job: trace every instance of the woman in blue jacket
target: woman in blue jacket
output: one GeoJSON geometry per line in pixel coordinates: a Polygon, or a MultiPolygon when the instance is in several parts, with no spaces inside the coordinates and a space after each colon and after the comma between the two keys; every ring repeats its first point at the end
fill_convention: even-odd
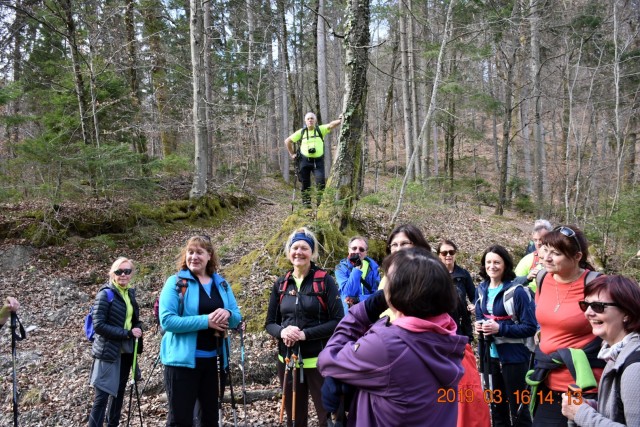
{"type": "Polygon", "coordinates": [[[480,276],[485,280],[478,286],[476,300],[476,330],[485,336],[483,341],[481,334],[481,344],[487,354],[480,354],[480,357],[488,356],[489,365],[483,373],[491,375],[492,384],[485,384],[485,389],[492,388],[484,394],[491,399],[491,412],[494,427],[507,426],[531,426],[531,420],[527,406],[528,396],[522,392],[527,389],[525,378],[531,353],[526,344],[528,338],[532,337],[538,328],[535,316],[535,306],[528,289],[512,282],[515,277],[513,261],[506,249],[499,245],[493,245],[484,252],[481,261],[480,276]],[[505,295],[513,295],[513,317],[509,314],[505,306],[505,295]]]}
{"type": "Polygon", "coordinates": [[[218,359],[226,367],[228,363],[228,340],[225,336],[228,329],[237,327],[241,320],[241,315],[230,285],[217,272],[218,260],[210,239],[206,236],[194,236],[188,240],[178,259],[177,265],[178,273],[168,278],[161,292],[159,304],[159,314],[161,325],[165,332],[161,342],[160,357],[165,368],[164,377],[169,405],[167,426],[192,426],[195,402],[200,402],[202,427],[216,426],[218,422],[218,399],[224,388],[224,377],[219,376],[218,359]]]}

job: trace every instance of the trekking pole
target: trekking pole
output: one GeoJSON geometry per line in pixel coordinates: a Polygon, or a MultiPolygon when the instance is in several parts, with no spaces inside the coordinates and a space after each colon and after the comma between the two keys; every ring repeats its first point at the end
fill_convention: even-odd
{"type": "MultiPolygon", "coordinates": [[[[227,372],[230,391],[231,404],[234,422],[234,427],[238,427],[237,421],[237,417],[236,404],[235,397],[233,389],[233,385],[231,369],[231,365],[229,362],[227,365],[228,367],[226,371],[227,372]]],[[[227,357],[230,361],[230,349],[229,340],[223,338],[227,357]]]]}
{"type": "Polygon", "coordinates": [[[286,395],[286,386],[288,374],[288,371],[290,367],[289,348],[287,348],[287,353],[284,360],[284,371],[282,389],[282,396],[279,421],[282,425],[284,418],[285,407],[286,395]]]}
{"type": "Polygon", "coordinates": [[[294,188],[292,198],[291,210],[293,213],[294,209],[294,206],[295,198],[297,187],[297,183],[299,179],[298,174],[298,166],[299,160],[298,151],[296,148],[296,156],[294,160],[294,188]]]}
{"type": "Polygon", "coordinates": [[[291,363],[293,368],[292,383],[292,407],[291,411],[292,415],[291,420],[295,426],[296,414],[296,399],[298,368],[297,359],[298,361],[298,355],[294,352],[292,355],[291,363]]]}
{"type": "Polygon", "coordinates": [[[218,398],[218,426],[223,427],[223,407],[224,385],[224,367],[223,348],[220,340],[222,339],[218,333],[216,333],[217,349],[217,357],[219,368],[219,379],[218,383],[219,389],[218,398]]]}
{"type": "Polygon", "coordinates": [[[237,329],[240,335],[241,358],[240,367],[242,375],[242,393],[243,397],[244,419],[244,427],[248,426],[247,425],[247,409],[246,394],[245,371],[245,358],[244,335],[244,330],[246,325],[244,321],[241,321],[237,329]]]}
{"type": "Polygon", "coordinates": [[[140,394],[143,395],[148,385],[149,381],[153,374],[155,370],[155,369],[161,361],[160,354],[158,354],[151,371],[144,385],[140,394]]]}
{"type": "Polygon", "coordinates": [[[133,393],[134,387],[136,392],[137,404],[140,420],[140,426],[143,427],[143,422],[140,403],[140,394],[138,391],[136,375],[137,367],[137,355],[138,343],[138,339],[136,336],[134,344],[134,349],[132,367],[132,379],[130,391],[129,402],[128,414],[127,419],[127,427],[129,427],[130,423],[131,413],[131,408],[133,397],[133,393]]]}
{"type": "Polygon", "coordinates": [[[12,361],[13,369],[12,367],[13,379],[13,394],[12,398],[13,402],[13,423],[14,427],[18,427],[18,418],[19,414],[18,403],[18,390],[16,360],[17,347],[16,343],[26,338],[26,334],[24,329],[15,312],[10,312],[10,326],[12,338],[12,361]],[[19,327],[20,335],[16,334],[17,324],[19,327]]]}

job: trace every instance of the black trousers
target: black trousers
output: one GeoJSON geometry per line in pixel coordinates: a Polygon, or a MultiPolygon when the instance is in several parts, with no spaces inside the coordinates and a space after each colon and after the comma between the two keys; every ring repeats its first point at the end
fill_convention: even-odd
{"type": "MultiPolygon", "coordinates": [[[[218,373],[217,358],[196,358],[196,365],[194,369],[183,367],[165,366],[164,377],[169,406],[169,411],[166,426],[171,427],[192,427],[194,419],[194,408],[197,400],[199,403],[200,427],[217,427],[219,414],[218,405],[218,400],[220,384],[220,378],[218,373]]],[[[223,373],[223,390],[225,383],[225,378],[223,373]]]]}
{"type": "Polygon", "coordinates": [[[528,369],[528,362],[508,364],[500,364],[498,359],[491,357],[491,371],[493,374],[493,388],[491,409],[492,423],[493,427],[530,427],[532,423],[529,412],[528,405],[523,404],[522,393],[527,387],[525,376],[528,369]]]}
{"type": "Polygon", "coordinates": [[[107,427],[118,427],[127,383],[133,362],[133,353],[122,353],[119,376],[119,384],[117,396],[113,397],[107,393],[95,387],[95,396],[89,420],[89,427],[103,427],[106,412],[107,427]]]}
{"type": "MultiPolygon", "coordinates": [[[[287,381],[285,387],[285,405],[287,421],[287,427],[306,427],[308,423],[308,405],[309,395],[311,395],[318,417],[320,427],[326,427],[328,414],[323,405],[321,391],[324,379],[316,368],[304,368],[304,383],[300,382],[299,369],[298,372],[296,386],[295,425],[292,421],[292,384],[293,386],[292,376],[293,370],[287,374],[287,381]]],[[[279,378],[282,386],[284,376],[284,363],[278,361],[277,365],[279,378]]]]}
{"type": "Polygon", "coordinates": [[[320,203],[325,185],[325,178],[324,157],[314,158],[308,158],[302,155],[299,155],[300,158],[299,163],[299,168],[300,180],[302,184],[302,201],[305,206],[309,207],[311,203],[310,189],[311,185],[311,174],[314,173],[316,187],[318,192],[318,205],[320,203]]]}

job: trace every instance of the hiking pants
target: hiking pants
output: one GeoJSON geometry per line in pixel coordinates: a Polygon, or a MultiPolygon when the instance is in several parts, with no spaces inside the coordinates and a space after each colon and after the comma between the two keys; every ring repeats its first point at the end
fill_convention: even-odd
{"type": "MultiPolygon", "coordinates": [[[[287,420],[287,427],[307,427],[308,423],[308,408],[309,394],[311,395],[318,418],[320,427],[326,427],[328,414],[323,405],[321,391],[324,379],[316,368],[304,368],[304,382],[300,384],[300,376],[298,371],[296,390],[296,405],[295,412],[296,416],[295,425],[291,422],[292,408],[292,382],[293,370],[287,374],[287,383],[285,387],[285,405],[287,420]]],[[[277,365],[280,382],[282,385],[284,374],[284,363],[278,361],[277,365]]]]}
{"type": "Polygon", "coordinates": [[[299,167],[300,180],[302,184],[302,199],[303,203],[306,207],[310,207],[311,203],[311,198],[309,192],[311,185],[311,173],[313,172],[318,193],[318,206],[320,203],[323,190],[325,186],[325,179],[324,156],[317,158],[308,158],[300,154],[299,167]]]}
{"type": "Polygon", "coordinates": [[[123,353],[121,356],[118,393],[116,397],[111,396],[106,392],[95,387],[95,397],[89,419],[89,427],[102,427],[104,422],[106,412],[107,424],[108,427],[117,427],[119,423],[126,387],[133,362],[133,353],[123,353]]]}
{"type": "Polygon", "coordinates": [[[211,358],[196,358],[196,365],[194,369],[184,367],[164,366],[164,377],[169,407],[167,427],[193,427],[194,413],[194,408],[197,400],[200,404],[200,427],[218,427],[218,398],[219,380],[217,364],[217,357],[211,358]]]}
{"type": "Polygon", "coordinates": [[[528,369],[528,362],[500,364],[499,359],[491,358],[491,371],[493,374],[493,393],[494,403],[491,403],[491,414],[493,427],[530,427],[532,423],[529,412],[528,405],[520,405],[522,399],[518,399],[518,394],[522,396],[522,391],[527,389],[527,385],[525,379],[525,375],[528,369]]]}

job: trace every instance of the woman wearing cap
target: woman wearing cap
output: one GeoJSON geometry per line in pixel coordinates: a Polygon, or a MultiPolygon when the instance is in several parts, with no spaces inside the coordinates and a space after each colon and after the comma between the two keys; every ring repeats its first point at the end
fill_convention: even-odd
{"type": "Polygon", "coordinates": [[[218,260],[210,238],[206,236],[193,236],[187,242],[177,260],[177,273],[168,278],[161,292],[159,303],[159,314],[161,325],[165,332],[161,342],[160,358],[165,367],[164,378],[169,406],[167,426],[192,426],[196,400],[200,405],[199,419],[202,426],[213,426],[218,424],[218,400],[224,386],[225,378],[219,375],[218,365],[228,366],[228,342],[226,331],[239,325],[242,318],[231,287],[217,272],[218,260]]]}
{"type": "MultiPolygon", "coordinates": [[[[332,277],[314,263],[318,256],[318,243],[314,234],[304,226],[291,233],[285,244],[285,252],[293,268],[283,276],[277,279],[272,288],[265,325],[267,332],[278,340],[278,372],[284,392],[284,400],[287,416],[287,426],[292,427],[295,418],[295,426],[307,426],[308,416],[308,396],[311,395],[318,417],[320,426],[327,426],[327,413],[323,407],[321,399],[321,391],[323,379],[316,367],[318,354],[326,344],[343,315],[343,309],[338,288],[332,277]],[[302,375],[297,375],[296,388],[296,407],[292,409],[292,383],[285,380],[285,360],[296,360],[303,366],[304,383],[300,380],[302,375]]],[[[299,364],[294,367],[299,371],[299,364]]]]}
{"type": "MultiPolygon", "coordinates": [[[[109,272],[109,282],[102,287],[96,297],[92,312],[95,334],[92,348],[93,362],[90,377],[90,383],[95,389],[95,396],[89,419],[89,427],[102,427],[105,417],[109,427],[118,426],[127,382],[134,358],[134,342],[142,337],[142,324],[139,317],[139,308],[135,295],[135,290],[131,288],[130,283],[134,270],[134,263],[128,258],[120,257],[113,263],[109,272]]],[[[137,353],[141,352],[140,345],[137,353]]]]}
{"type": "Polygon", "coordinates": [[[603,340],[593,335],[591,326],[577,303],[583,299],[585,285],[598,274],[589,272],[594,269],[588,262],[588,242],[582,231],[577,226],[560,226],[543,236],[542,243],[548,249],[543,261],[546,272],[539,273],[536,279],[537,287],[535,300],[536,304],[536,317],[540,326],[540,337],[539,348],[536,352],[536,362],[534,372],[528,376],[529,382],[535,384],[532,395],[537,397],[533,425],[543,427],[564,427],[568,425],[568,421],[561,411],[561,394],[567,391],[569,385],[575,383],[585,391],[591,388],[592,393],[600,378],[605,362],[597,358],[603,340]]]}

